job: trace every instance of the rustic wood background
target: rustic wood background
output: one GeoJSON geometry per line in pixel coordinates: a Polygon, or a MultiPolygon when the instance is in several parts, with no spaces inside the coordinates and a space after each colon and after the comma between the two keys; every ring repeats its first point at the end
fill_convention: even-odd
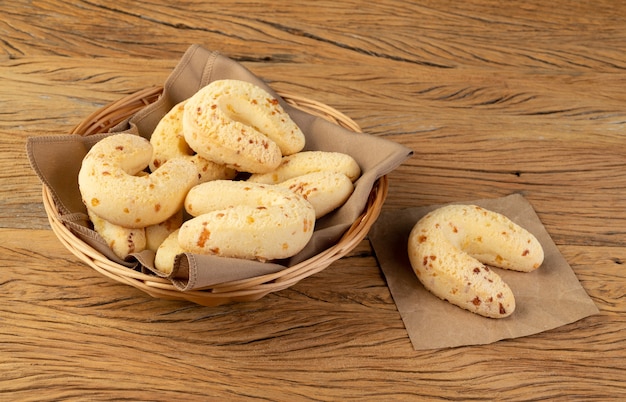
{"type": "Polygon", "coordinates": [[[626,29],[626,2],[607,0],[569,2],[564,0],[511,2],[472,0],[461,2],[432,0],[359,2],[355,0],[311,1],[104,1],[21,0],[0,4],[0,371],[1,400],[158,400],[223,399],[312,400],[494,399],[601,400],[626,398],[626,297],[626,29]],[[569,325],[533,336],[488,345],[415,352],[367,240],[323,272],[255,302],[213,308],[153,299],[136,289],[108,279],[85,266],[63,248],[49,228],[41,200],[41,186],[25,158],[25,141],[30,136],[68,133],[84,116],[124,95],[163,82],[188,46],[194,42],[237,59],[276,89],[300,94],[332,106],[353,118],[365,132],[401,143],[415,150],[415,156],[390,175],[390,194],[384,208],[390,209],[521,193],[529,200],[601,313],[569,325]]]}

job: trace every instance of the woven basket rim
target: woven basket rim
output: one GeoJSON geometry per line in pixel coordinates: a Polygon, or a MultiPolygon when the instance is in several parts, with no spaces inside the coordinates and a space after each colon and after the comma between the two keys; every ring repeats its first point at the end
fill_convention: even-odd
{"type": "MultiPolygon", "coordinates": [[[[207,306],[215,306],[227,303],[257,300],[270,293],[285,289],[305,278],[321,271],[350,252],[363,240],[378,217],[387,195],[388,187],[387,177],[383,176],[374,183],[366,207],[359,217],[335,244],[306,260],[271,274],[219,284],[206,289],[182,291],[175,287],[168,279],[134,270],[114,262],[78,238],[61,221],[51,193],[45,184],[42,188],[42,197],[44,206],[51,228],[64,247],[87,265],[101,274],[116,281],[133,286],[156,298],[172,300],[184,300],[207,306]]],[[[70,133],[85,136],[105,132],[149,104],[159,99],[164,89],[159,86],[153,86],[125,96],[93,112],[75,127],[70,133]]],[[[323,103],[290,93],[277,92],[285,101],[294,107],[356,132],[361,132],[360,128],[351,118],[323,103]]]]}

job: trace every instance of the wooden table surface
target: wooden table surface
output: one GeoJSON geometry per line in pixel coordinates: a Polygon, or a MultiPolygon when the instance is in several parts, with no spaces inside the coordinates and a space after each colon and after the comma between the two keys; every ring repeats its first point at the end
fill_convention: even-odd
{"type": "Polygon", "coordinates": [[[433,0],[361,2],[354,0],[270,2],[206,1],[20,1],[0,4],[0,400],[200,400],[213,399],[320,400],[493,399],[602,400],[626,398],[626,269],[626,2],[606,0],[572,2],[531,0],[518,3],[481,0],[458,2],[433,0]],[[105,277],[86,266],[65,249],[51,231],[42,205],[41,185],[26,160],[25,145],[28,136],[65,135],[89,113],[125,95],[150,86],[162,84],[190,43],[219,51],[245,65],[274,88],[321,101],[352,117],[366,133],[398,142],[415,150],[415,155],[390,175],[390,191],[384,210],[521,193],[530,202],[600,313],[551,331],[487,345],[415,352],[367,239],[323,272],[257,301],[214,307],[155,299],[134,288],[105,277]]]}

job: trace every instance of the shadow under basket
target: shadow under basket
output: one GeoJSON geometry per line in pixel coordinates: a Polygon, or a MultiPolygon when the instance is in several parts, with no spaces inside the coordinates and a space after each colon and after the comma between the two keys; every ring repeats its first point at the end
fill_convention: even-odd
{"type": "MultiPolygon", "coordinates": [[[[388,187],[387,177],[383,176],[375,182],[364,210],[359,217],[343,235],[336,244],[308,259],[278,272],[251,278],[223,283],[207,289],[188,291],[180,291],[168,279],[144,273],[113,262],[74,235],[60,220],[53,198],[47,188],[43,185],[43,202],[52,230],[64,246],[82,261],[100,273],[119,282],[133,286],[156,298],[172,300],[184,300],[206,306],[215,306],[235,302],[242,302],[258,300],[269,293],[285,289],[305,278],[321,271],[353,250],[365,237],[379,215],[387,195],[388,187]]],[[[96,111],[75,127],[72,133],[85,136],[98,133],[103,133],[158,99],[162,93],[162,87],[152,87],[127,96],[96,111]]],[[[361,132],[360,127],[351,119],[327,105],[294,95],[280,92],[279,95],[288,103],[294,107],[356,132],[361,132]]]]}

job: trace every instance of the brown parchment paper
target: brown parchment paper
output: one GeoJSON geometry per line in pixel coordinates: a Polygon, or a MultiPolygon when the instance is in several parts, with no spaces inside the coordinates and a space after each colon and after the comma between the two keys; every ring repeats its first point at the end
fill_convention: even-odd
{"type": "Polygon", "coordinates": [[[409,233],[417,221],[427,213],[442,205],[383,211],[370,231],[369,238],[412,343],[416,350],[444,348],[492,343],[503,339],[527,336],[568,324],[597,313],[598,309],[580,284],[573,271],[556,246],[528,201],[517,193],[503,198],[477,200],[459,203],[477,205],[503,214],[535,235],[542,245],[545,255],[544,262],[540,268],[530,274],[494,268],[510,286],[516,298],[516,309],[511,316],[501,319],[485,318],[455,306],[436,297],[424,288],[413,272],[408,258],[407,245],[409,233]]]}
{"type": "Polygon", "coordinates": [[[82,160],[93,144],[106,136],[124,132],[140,135],[149,139],[160,119],[175,105],[191,96],[201,88],[213,81],[221,79],[237,79],[251,82],[263,88],[278,98],[284,108],[303,131],[306,138],[306,150],[320,150],[346,153],[354,157],[363,173],[355,183],[355,189],[349,200],[339,209],[317,221],[313,237],[305,249],[295,256],[287,260],[268,263],[186,253],[177,258],[173,272],[168,277],[179,290],[191,290],[207,288],[222,283],[274,273],[312,257],[335,243],[363,211],[375,181],[393,170],[412,154],[411,150],[400,144],[367,134],[350,131],[319,117],[301,111],[287,104],[270,86],[239,63],[217,52],[208,50],[198,45],[191,45],[163,85],[163,94],[158,100],[106,133],[85,137],[77,135],[62,135],[33,137],[28,139],[27,152],[32,167],[44,185],[49,188],[59,212],[60,219],[79,238],[115,262],[136,269],[160,274],[154,269],[154,253],[149,251],[133,254],[124,261],[117,258],[101,237],[91,229],[80,194],[77,179],[82,160]]]}

